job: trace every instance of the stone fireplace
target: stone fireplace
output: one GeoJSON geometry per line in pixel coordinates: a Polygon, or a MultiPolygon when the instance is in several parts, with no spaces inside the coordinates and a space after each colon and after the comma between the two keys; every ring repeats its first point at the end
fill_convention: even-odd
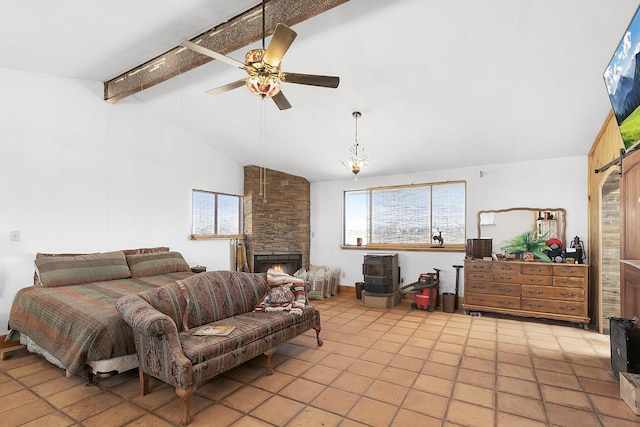
{"type": "MultiPolygon", "coordinates": [[[[282,256],[290,257],[292,254],[301,259],[296,262],[296,268],[291,274],[300,268],[309,269],[310,239],[310,183],[304,178],[268,169],[263,169],[266,183],[266,202],[260,192],[261,185],[261,167],[251,165],[244,168],[244,222],[246,257],[251,272],[258,272],[256,261],[262,261],[262,257],[269,256],[277,257],[282,256]]],[[[293,261],[287,261],[289,268],[293,268],[293,261]]]]}

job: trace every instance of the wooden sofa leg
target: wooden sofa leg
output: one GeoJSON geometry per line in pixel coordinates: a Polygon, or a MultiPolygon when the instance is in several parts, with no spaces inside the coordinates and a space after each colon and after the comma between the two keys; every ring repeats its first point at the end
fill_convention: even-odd
{"type": "Polygon", "coordinates": [[[148,374],[145,373],[140,370],[139,371],[139,384],[140,394],[141,396],[145,396],[149,391],[149,378],[148,374]]]}
{"type": "Polygon", "coordinates": [[[176,388],[175,390],[177,395],[182,399],[184,411],[181,423],[184,426],[188,425],[191,421],[190,414],[190,398],[194,391],[195,391],[196,387],[189,387],[191,388],[184,389],[176,388]]]}
{"type": "Polygon", "coordinates": [[[271,363],[273,355],[275,354],[276,348],[275,348],[268,350],[264,353],[267,358],[266,364],[267,366],[267,375],[272,375],[274,372],[271,366],[271,363]]]}
{"type": "Polygon", "coordinates": [[[320,339],[320,334],[321,328],[317,328],[317,329],[314,328],[316,332],[317,345],[320,346],[324,345],[323,344],[323,342],[321,338],[320,339]]]}

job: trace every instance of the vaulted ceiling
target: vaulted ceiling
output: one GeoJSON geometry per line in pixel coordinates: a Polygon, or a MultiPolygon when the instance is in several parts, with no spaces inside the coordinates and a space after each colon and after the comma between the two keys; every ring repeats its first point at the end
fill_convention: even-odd
{"type": "Polygon", "coordinates": [[[214,97],[204,91],[243,78],[243,71],[178,48],[181,40],[207,33],[216,50],[242,62],[247,49],[260,47],[261,17],[257,0],[156,0],[83,2],[78,0],[0,2],[0,67],[108,83],[150,75],[142,86],[106,96],[119,105],[147,106],[243,164],[256,164],[305,177],[312,181],[350,178],[339,162],[354,141],[354,109],[363,112],[358,122],[358,140],[374,160],[361,176],[370,176],[587,154],[610,108],[602,74],[640,2],[624,0],[395,0],[272,0],[267,2],[267,29],[270,34],[277,20],[288,24],[299,34],[281,63],[285,71],[341,76],[338,89],[319,88],[285,83],[282,88],[293,108],[283,111],[240,88],[214,97]]]}

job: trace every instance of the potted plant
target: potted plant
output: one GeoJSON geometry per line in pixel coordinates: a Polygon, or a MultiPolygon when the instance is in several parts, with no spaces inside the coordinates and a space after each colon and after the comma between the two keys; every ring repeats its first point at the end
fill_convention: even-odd
{"type": "MultiPolygon", "coordinates": [[[[535,257],[547,262],[551,262],[552,261],[545,252],[552,249],[546,245],[546,234],[537,238],[535,230],[530,232],[526,232],[506,242],[509,244],[501,248],[501,250],[507,253],[523,254],[530,253],[533,255],[530,259],[531,261],[535,257]]],[[[530,257],[524,257],[525,260],[530,257]]]]}

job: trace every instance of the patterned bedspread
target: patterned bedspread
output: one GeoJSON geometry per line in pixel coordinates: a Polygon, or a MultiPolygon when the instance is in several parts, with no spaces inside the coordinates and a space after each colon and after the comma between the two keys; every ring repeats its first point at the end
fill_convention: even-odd
{"type": "Polygon", "coordinates": [[[190,272],[176,272],[154,276],[114,280],[76,285],[52,287],[33,286],[21,289],[14,299],[9,318],[9,328],[27,335],[36,343],[48,351],[62,363],[67,370],[67,375],[71,375],[83,369],[87,361],[103,360],[135,353],[135,348],[132,331],[115,308],[115,302],[123,295],[140,292],[186,278],[194,274],[190,272]]]}

